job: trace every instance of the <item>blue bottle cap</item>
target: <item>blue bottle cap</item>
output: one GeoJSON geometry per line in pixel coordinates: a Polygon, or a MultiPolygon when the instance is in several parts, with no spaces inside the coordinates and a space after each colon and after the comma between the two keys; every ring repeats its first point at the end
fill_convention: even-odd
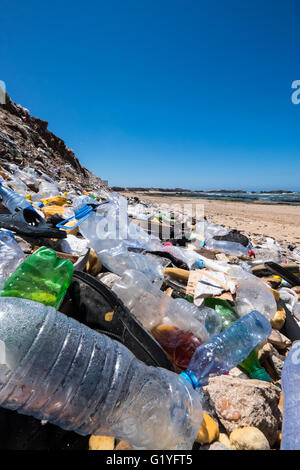
{"type": "Polygon", "coordinates": [[[197,380],[195,375],[193,373],[189,372],[183,372],[179,375],[182,377],[186,380],[190,382],[194,389],[197,389],[199,386],[199,384],[197,380]]]}
{"type": "Polygon", "coordinates": [[[205,264],[203,260],[201,259],[200,258],[197,262],[197,267],[201,269],[205,267],[205,264]]]}

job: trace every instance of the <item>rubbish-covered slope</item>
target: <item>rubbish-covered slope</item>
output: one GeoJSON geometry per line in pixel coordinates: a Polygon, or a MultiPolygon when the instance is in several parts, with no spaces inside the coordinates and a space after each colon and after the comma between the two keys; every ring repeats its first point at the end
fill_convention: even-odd
{"type": "Polygon", "coordinates": [[[28,110],[19,105],[16,105],[6,94],[6,104],[0,104],[0,165],[5,166],[6,163],[14,163],[21,167],[25,166],[29,166],[37,170],[41,170],[48,174],[55,179],[56,174],[60,179],[65,179],[68,185],[72,186],[77,185],[82,186],[85,190],[98,189],[104,185],[101,179],[82,166],[72,150],[65,145],[64,141],[48,130],[48,122],[42,120],[38,118],[31,116],[28,110]]]}

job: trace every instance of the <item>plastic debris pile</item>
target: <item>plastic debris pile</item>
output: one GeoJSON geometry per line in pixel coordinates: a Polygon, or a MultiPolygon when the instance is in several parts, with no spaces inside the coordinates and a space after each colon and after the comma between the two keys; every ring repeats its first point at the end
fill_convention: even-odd
{"type": "MultiPolygon", "coordinates": [[[[67,186],[59,180],[59,171],[50,176],[43,172],[9,163],[0,170],[0,290],[0,410],[10,421],[23,420],[24,426],[33,427],[44,447],[50,446],[49,432],[59,448],[63,435],[76,448],[86,447],[95,448],[173,449],[210,448],[246,449],[300,449],[298,424],[300,390],[298,383],[300,373],[299,346],[296,342],[300,340],[300,293],[299,248],[281,246],[269,238],[259,245],[251,241],[251,236],[213,224],[204,218],[198,222],[176,210],[172,212],[135,198],[128,199],[101,187],[88,192],[77,186],[67,186]],[[255,399],[248,398],[251,386],[255,399]]],[[[22,446],[35,446],[32,440],[22,446]]]]}

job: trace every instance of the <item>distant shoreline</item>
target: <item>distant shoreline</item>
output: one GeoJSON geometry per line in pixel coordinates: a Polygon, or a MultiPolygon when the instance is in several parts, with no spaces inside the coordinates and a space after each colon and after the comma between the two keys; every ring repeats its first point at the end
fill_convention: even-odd
{"type": "Polygon", "coordinates": [[[217,190],[193,190],[178,188],[169,189],[167,188],[153,188],[131,187],[127,188],[115,186],[112,186],[111,189],[115,191],[122,192],[129,192],[162,193],[172,193],[181,195],[182,194],[194,194],[198,193],[203,194],[211,194],[209,193],[216,194],[218,193],[229,194],[287,194],[300,193],[300,191],[284,190],[268,190],[270,191],[263,190],[259,191],[233,190],[223,190],[225,189],[217,190]]]}
{"type": "Polygon", "coordinates": [[[198,197],[191,197],[187,194],[175,197],[169,193],[123,192],[123,195],[127,197],[136,197],[142,201],[148,202],[156,205],[157,209],[166,205],[172,209],[173,206],[178,206],[195,216],[198,203],[203,206],[204,215],[207,216],[208,220],[214,223],[223,225],[231,229],[237,229],[245,233],[254,241],[260,241],[262,237],[271,237],[284,246],[294,244],[299,247],[300,245],[300,210],[298,205],[292,204],[277,204],[265,202],[261,203],[246,202],[234,200],[233,201],[209,199],[198,197]]]}
{"type": "MultiPolygon", "coordinates": [[[[275,205],[297,206],[300,205],[300,192],[288,191],[272,191],[249,192],[235,191],[231,192],[223,190],[217,192],[187,191],[181,192],[173,191],[147,190],[138,189],[132,190],[122,190],[118,189],[118,192],[125,193],[135,194],[142,197],[148,196],[151,197],[185,198],[217,201],[238,202],[248,204],[254,204],[258,205],[263,204],[274,206],[275,205]],[[290,195],[295,195],[293,199],[290,195]]],[[[115,187],[111,189],[117,190],[115,187]]]]}

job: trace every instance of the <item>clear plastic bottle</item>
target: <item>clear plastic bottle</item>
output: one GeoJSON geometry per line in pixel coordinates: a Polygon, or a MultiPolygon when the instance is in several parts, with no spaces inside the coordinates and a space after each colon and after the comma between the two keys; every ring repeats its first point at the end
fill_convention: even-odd
{"type": "Polygon", "coordinates": [[[2,200],[3,205],[12,213],[14,213],[16,209],[23,209],[32,208],[32,207],[29,202],[16,192],[15,192],[8,188],[4,186],[0,183],[0,196],[2,200]]]}
{"type": "Polygon", "coordinates": [[[16,269],[19,265],[26,258],[22,250],[16,241],[15,241],[13,233],[8,231],[0,231],[0,291],[8,278],[16,269]]]}
{"type": "Polygon", "coordinates": [[[59,189],[57,185],[49,182],[47,181],[42,181],[39,186],[39,189],[38,196],[40,199],[50,197],[48,198],[53,197],[59,195],[60,193],[59,189]]]}
{"type": "Polygon", "coordinates": [[[137,360],[131,352],[121,344],[56,311],[53,307],[47,307],[39,303],[19,298],[0,298],[0,343],[6,348],[3,355],[5,362],[0,368],[0,406],[47,421],[67,430],[71,430],[83,435],[91,434],[113,436],[127,441],[136,449],[191,449],[202,420],[202,410],[199,394],[193,390],[188,381],[165,369],[150,367],[137,360]]]}
{"type": "Polygon", "coordinates": [[[208,382],[209,377],[224,374],[243,361],[255,347],[269,337],[272,330],[270,322],[260,313],[256,311],[253,311],[235,322],[230,328],[215,336],[207,342],[197,348],[185,373],[183,373],[184,377],[189,379],[195,388],[205,386],[208,382]]]}
{"type": "Polygon", "coordinates": [[[238,256],[248,255],[249,248],[245,247],[239,243],[221,240],[216,240],[212,238],[211,238],[205,241],[205,248],[212,250],[218,251],[234,256],[238,256]]]}
{"type": "MultiPolygon", "coordinates": [[[[84,237],[88,239],[92,247],[105,267],[116,274],[121,275],[128,269],[132,269],[137,270],[145,274],[151,281],[155,281],[161,285],[163,278],[163,267],[158,261],[142,254],[128,251],[127,245],[124,241],[128,239],[128,219],[126,210],[120,205],[113,201],[110,201],[98,206],[97,210],[90,211],[87,206],[76,209],[75,217],[80,219],[82,213],[86,213],[87,218],[83,219],[80,225],[80,231],[84,237]]],[[[137,233],[141,236],[141,230],[135,232],[137,242],[140,238],[138,238],[137,233]]]]}
{"type": "Polygon", "coordinates": [[[141,323],[145,328],[149,330],[169,355],[175,364],[183,368],[187,366],[196,348],[215,334],[221,331],[222,323],[221,319],[217,313],[212,309],[208,308],[200,309],[184,299],[174,299],[165,294],[149,281],[142,273],[128,269],[121,279],[115,282],[112,289],[141,323]]]}
{"type": "Polygon", "coordinates": [[[247,314],[254,310],[261,312],[267,319],[272,320],[277,310],[277,305],[274,297],[269,287],[262,280],[240,268],[233,268],[227,273],[231,276],[237,279],[237,285],[235,306],[235,310],[240,317],[247,314]]]}
{"type": "Polygon", "coordinates": [[[300,399],[300,341],[295,341],[284,363],[282,371],[282,385],[284,402],[283,421],[281,448],[283,450],[300,450],[300,405],[299,407],[300,399]]]}
{"type": "Polygon", "coordinates": [[[219,236],[225,235],[229,232],[228,231],[225,227],[218,225],[213,224],[204,219],[203,219],[197,223],[195,227],[195,235],[197,235],[204,239],[203,240],[212,238],[213,237],[217,235],[221,235],[219,236]]]}
{"type": "MultiPolygon", "coordinates": [[[[212,307],[216,309],[222,320],[222,331],[224,331],[231,326],[238,320],[238,316],[233,309],[229,303],[225,300],[213,298],[205,298],[205,304],[212,307]]],[[[260,365],[256,351],[257,350],[253,350],[245,360],[239,365],[244,369],[245,369],[252,379],[257,379],[267,381],[272,381],[265,369],[260,365]]]]}
{"type": "Polygon", "coordinates": [[[273,248],[269,247],[256,247],[254,248],[255,258],[255,264],[263,264],[264,262],[271,261],[277,263],[282,263],[283,259],[283,257],[279,250],[274,246],[273,248]]]}
{"type": "Polygon", "coordinates": [[[176,258],[184,262],[189,268],[190,269],[193,267],[197,267],[197,264],[201,259],[197,252],[192,250],[171,245],[172,244],[167,244],[163,246],[162,251],[167,251],[165,252],[169,253],[176,258]]]}

